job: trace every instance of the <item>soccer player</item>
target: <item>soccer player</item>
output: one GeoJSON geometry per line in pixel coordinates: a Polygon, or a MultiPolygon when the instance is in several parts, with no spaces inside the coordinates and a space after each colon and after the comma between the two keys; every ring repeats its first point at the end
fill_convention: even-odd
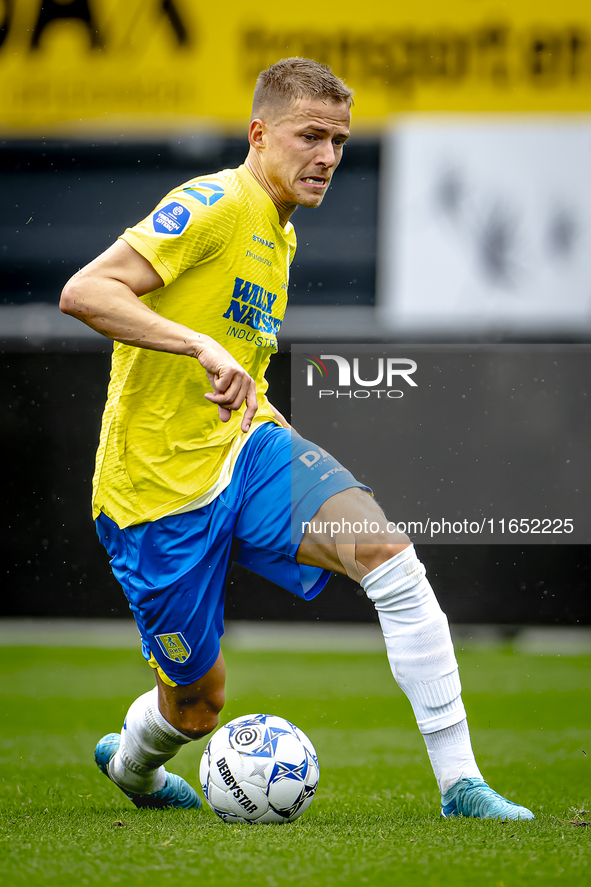
{"type": "Polygon", "coordinates": [[[283,59],[260,74],[255,91],[245,165],[188,181],[165,196],[153,212],[67,282],[59,307],[115,341],[110,385],[97,456],[92,502],[97,529],[139,627],[143,654],[155,671],[157,687],[132,703],[121,731],[101,738],[94,753],[99,768],[139,807],[201,807],[193,788],[163,767],[183,745],[213,731],[224,702],[225,670],[222,651],[224,585],[230,557],[307,600],[319,593],[333,569],[358,580],[377,609],[393,674],[412,704],[442,795],[442,814],[504,819],[532,819],[531,811],[504,799],[485,784],[473,755],[449,628],[408,537],[388,534],[386,519],[366,488],[328,454],[319,453],[324,471],[314,470],[300,456],[315,445],[298,437],[266,397],[265,373],[286,308],[289,268],[297,245],[290,218],[297,206],[316,207],[322,202],[349,137],[352,91],[327,68],[309,59],[283,59]],[[320,522],[341,520],[380,525],[378,533],[332,539],[313,532],[320,522]],[[302,538],[291,539],[292,516],[296,526],[312,521],[302,538]]]}

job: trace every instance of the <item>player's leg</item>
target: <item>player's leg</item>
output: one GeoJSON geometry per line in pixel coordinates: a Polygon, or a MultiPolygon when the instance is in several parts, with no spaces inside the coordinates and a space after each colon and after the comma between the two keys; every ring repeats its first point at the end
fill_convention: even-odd
{"type": "Polygon", "coordinates": [[[109,552],[114,575],[121,582],[137,622],[142,640],[142,652],[156,672],[157,687],[135,700],[128,711],[121,734],[107,734],[97,745],[94,758],[101,770],[138,806],[200,807],[201,803],[195,791],[181,778],[167,772],[163,766],[186,744],[213,731],[224,702],[225,668],[219,644],[223,629],[224,586],[232,534],[224,531],[227,515],[213,504],[205,509],[122,530],[102,515],[97,522],[99,536],[109,552]]]}
{"type": "Polygon", "coordinates": [[[534,817],[528,809],[511,803],[492,791],[483,780],[472,751],[466,715],[461,696],[461,685],[447,618],[443,614],[409,539],[398,534],[369,495],[361,489],[349,489],[326,500],[309,524],[296,554],[300,563],[331,569],[346,574],[360,583],[376,607],[383,632],[390,664],[395,679],[411,703],[442,793],[442,815],[466,815],[484,818],[529,819],[534,817]]]}
{"type": "Polygon", "coordinates": [[[410,546],[410,539],[388,522],[382,510],[374,499],[365,489],[354,487],[339,492],[324,501],[317,513],[310,520],[305,522],[305,529],[297,551],[298,562],[347,574],[357,582],[369,572],[410,546]]]}
{"type": "Polygon", "coordinates": [[[375,605],[383,632],[393,676],[413,706],[419,729],[425,738],[440,790],[444,793],[463,776],[482,778],[471,751],[457,667],[447,621],[438,604],[408,537],[389,531],[387,522],[377,503],[364,490],[346,490],[326,501],[308,527],[298,551],[298,561],[319,566],[330,563],[333,570],[347,574],[361,585],[375,605]],[[450,737],[450,754],[439,748],[428,737],[450,737]],[[358,537],[352,540],[337,530],[344,525],[358,528],[358,537]],[[334,529],[332,537],[323,531],[325,527],[334,529]]]}
{"type": "MultiPolygon", "coordinates": [[[[101,741],[99,754],[109,757],[101,769],[139,806],[155,806],[153,801],[161,798],[171,780],[175,791],[179,789],[179,779],[165,770],[164,765],[175,756],[182,746],[211,732],[217,725],[219,712],[224,705],[225,668],[221,650],[217,661],[204,676],[189,684],[171,686],[156,671],[157,687],[135,700],[127,713],[121,734],[113,734],[101,741]]],[[[192,800],[192,791],[188,785],[181,793],[186,800],[192,800]]],[[[192,803],[178,806],[196,806],[192,803]]]]}
{"type": "Polygon", "coordinates": [[[221,651],[215,663],[203,677],[186,685],[178,684],[174,686],[165,682],[157,671],[156,674],[158,689],[159,710],[168,723],[190,740],[197,740],[212,732],[218,725],[218,716],[225,703],[225,685],[226,671],[223,655],[221,651]]]}

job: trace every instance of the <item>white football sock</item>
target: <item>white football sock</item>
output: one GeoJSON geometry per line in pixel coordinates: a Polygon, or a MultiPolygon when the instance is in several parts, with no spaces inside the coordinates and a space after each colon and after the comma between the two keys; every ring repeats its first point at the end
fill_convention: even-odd
{"type": "Polygon", "coordinates": [[[174,756],[183,745],[191,741],[188,737],[178,731],[165,720],[158,708],[158,691],[156,687],[134,701],[126,716],[121,735],[121,743],[118,751],[109,764],[109,772],[113,779],[120,787],[134,793],[143,794],[153,793],[163,788],[166,778],[163,764],[174,756]]]}
{"type": "Polygon", "coordinates": [[[464,776],[480,776],[471,748],[457,665],[447,619],[441,610],[425,574],[425,568],[418,559],[413,546],[410,546],[363,577],[361,584],[378,612],[393,675],[412,705],[419,729],[424,736],[439,786],[453,784],[464,776]],[[465,731],[457,726],[466,722],[465,731]]]}
{"type": "Polygon", "coordinates": [[[482,778],[472,751],[467,720],[465,719],[459,723],[430,734],[423,734],[428,753],[441,794],[445,794],[458,780],[465,777],[474,778],[482,778]]]}

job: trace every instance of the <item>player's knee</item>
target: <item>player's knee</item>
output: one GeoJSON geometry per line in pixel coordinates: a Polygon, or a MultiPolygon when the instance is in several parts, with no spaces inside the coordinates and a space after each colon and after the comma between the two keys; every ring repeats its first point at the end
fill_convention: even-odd
{"type": "Polygon", "coordinates": [[[355,554],[356,560],[364,566],[369,571],[371,571],[392,558],[408,547],[411,544],[409,539],[406,537],[395,542],[385,542],[380,540],[357,543],[355,554]]]}

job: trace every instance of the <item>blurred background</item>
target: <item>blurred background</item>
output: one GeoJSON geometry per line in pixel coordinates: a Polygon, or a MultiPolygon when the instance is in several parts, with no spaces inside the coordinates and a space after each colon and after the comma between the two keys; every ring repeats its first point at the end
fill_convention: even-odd
{"type": "MultiPolygon", "coordinates": [[[[59,292],[68,278],[151,210],[165,192],[186,179],[243,162],[252,91],[258,71],[282,57],[298,54],[327,63],[356,90],[352,138],[330,193],[318,211],[298,210],[293,219],[300,243],[292,273],[289,310],[269,376],[273,403],[290,413],[289,349],[292,342],[525,343],[590,343],[591,334],[591,10],[584,0],[489,0],[418,0],[409,8],[344,0],[326,16],[306,7],[255,7],[227,0],[223,9],[183,0],[0,0],[0,317],[3,501],[1,616],[125,617],[126,605],[94,533],[89,504],[94,455],[109,373],[111,343],[57,310],[59,292]]],[[[446,612],[455,623],[536,624],[590,624],[591,549],[587,546],[428,546],[419,550],[446,612]]],[[[361,590],[337,576],[317,601],[306,605],[247,572],[233,569],[229,578],[227,616],[234,619],[371,621],[375,612],[361,590]]]]}

